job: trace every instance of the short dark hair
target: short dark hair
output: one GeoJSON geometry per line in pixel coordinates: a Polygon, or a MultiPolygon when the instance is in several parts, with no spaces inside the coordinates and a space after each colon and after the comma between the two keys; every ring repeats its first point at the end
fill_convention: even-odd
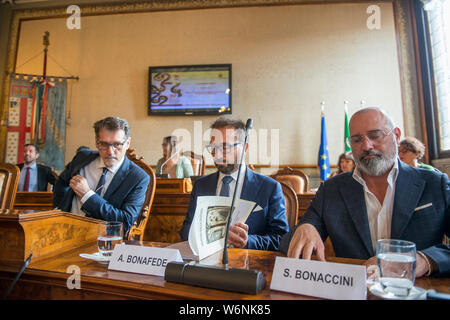
{"type": "Polygon", "coordinates": [[[104,128],[111,131],[123,130],[125,134],[125,140],[129,139],[130,133],[130,128],[128,123],[127,120],[117,117],[113,116],[115,117],[108,117],[104,119],[97,121],[94,125],[96,140],[98,140],[98,136],[101,129],[104,128]]]}
{"type": "Polygon", "coordinates": [[[38,153],[39,153],[40,150],[38,145],[36,144],[28,143],[30,144],[25,144],[24,147],[33,146],[35,148],[35,152],[38,153]]]}
{"type": "Polygon", "coordinates": [[[425,146],[421,141],[416,138],[412,137],[406,137],[399,143],[399,147],[402,146],[406,148],[408,150],[415,154],[417,154],[417,158],[418,160],[422,159],[425,153],[425,146]]]}
{"type": "Polygon", "coordinates": [[[238,133],[239,134],[241,139],[244,140],[245,134],[245,125],[243,121],[237,119],[222,117],[216,120],[211,124],[210,128],[213,129],[219,129],[231,127],[235,129],[238,133]]]}

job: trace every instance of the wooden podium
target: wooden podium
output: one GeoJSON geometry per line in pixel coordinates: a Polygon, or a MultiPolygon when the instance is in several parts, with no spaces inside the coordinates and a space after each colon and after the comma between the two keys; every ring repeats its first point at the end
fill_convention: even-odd
{"type": "Polygon", "coordinates": [[[76,215],[58,210],[37,211],[0,210],[0,264],[15,265],[22,265],[31,252],[33,255],[31,260],[36,261],[52,255],[70,250],[96,240],[98,232],[98,226],[102,221],[95,219],[76,215]]]}
{"type": "Polygon", "coordinates": [[[173,179],[171,178],[163,178],[157,177],[156,180],[156,189],[155,193],[157,194],[166,193],[190,193],[192,190],[192,183],[190,178],[173,179]]]}

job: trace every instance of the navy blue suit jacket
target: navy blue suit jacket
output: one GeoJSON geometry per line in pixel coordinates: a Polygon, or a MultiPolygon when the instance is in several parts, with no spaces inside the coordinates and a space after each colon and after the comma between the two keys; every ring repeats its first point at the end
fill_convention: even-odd
{"type": "MultiPolygon", "coordinates": [[[[277,251],[279,247],[279,242],[282,236],[289,230],[286,213],[284,196],[282,192],[281,185],[276,181],[270,178],[254,172],[247,167],[241,194],[241,199],[255,202],[257,206],[249,216],[246,222],[249,228],[248,233],[248,249],[269,250],[277,251]],[[257,210],[259,205],[263,210],[257,210]]],[[[181,239],[184,241],[188,240],[189,230],[196,211],[197,196],[215,196],[218,182],[219,173],[217,172],[198,179],[195,183],[191,195],[188,212],[180,232],[181,239]]]]}
{"type": "MultiPolygon", "coordinates": [[[[86,214],[86,216],[107,221],[119,221],[123,223],[124,227],[124,233],[130,228],[138,216],[144,202],[147,188],[149,183],[149,177],[145,171],[140,168],[125,156],[123,163],[114,176],[109,185],[103,197],[97,194],[93,195],[83,204],[81,208],[86,214]]],[[[75,194],[69,186],[70,179],[75,175],[79,174],[81,168],[87,165],[98,157],[98,152],[88,149],[83,149],[77,153],[73,159],[66,167],[60,175],[55,187],[53,204],[63,211],[70,212],[73,198],[75,194]]]]}
{"type": "MultiPolygon", "coordinates": [[[[416,244],[416,248],[430,257],[437,263],[441,274],[450,273],[450,246],[442,244],[444,234],[450,237],[450,182],[447,175],[439,172],[422,169],[414,168],[399,161],[399,170],[396,183],[391,228],[391,238],[411,241],[416,244]]],[[[352,172],[342,174],[327,180],[321,186],[306,212],[297,226],[305,223],[309,223],[315,226],[324,241],[329,236],[333,245],[336,256],[360,259],[367,259],[375,255],[372,245],[363,188],[352,176],[352,172]]],[[[287,254],[290,240],[296,227],[281,240],[280,249],[287,254]]]]}

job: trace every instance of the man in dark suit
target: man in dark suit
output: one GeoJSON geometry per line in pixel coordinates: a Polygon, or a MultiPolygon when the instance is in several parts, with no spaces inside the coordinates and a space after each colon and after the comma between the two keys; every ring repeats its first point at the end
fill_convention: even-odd
{"type": "Polygon", "coordinates": [[[195,213],[198,196],[212,196],[219,195],[232,197],[236,185],[238,185],[237,198],[255,202],[255,208],[250,214],[246,222],[231,225],[228,237],[229,242],[233,247],[264,250],[278,250],[280,239],[288,230],[284,198],[280,184],[275,180],[252,171],[245,166],[242,166],[239,183],[235,184],[240,166],[239,161],[244,148],[248,148],[248,145],[244,146],[245,126],[243,122],[224,118],[220,118],[213,123],[210,143],[208,149],[212,155],[218,172],[197,179],[192,190],[188,212],[180,232],[181,239],[184,241],[188,239],[189,232],[195,213]]]}
{"type": "Polygon", "coordinates": [[[321,185],[310,206],[298,225],[282,239],[280,247],[290,257],[301,257],[308,260],[314,251],[320,260],[324,260],[324,248],[323,241],[329,236],[337,256],[360,259],[367,259],[366,265],[376,265],[376,241],[385,238],[406,240],[414,242],[418,251],[416,259],[416,277],[433,274],[444,275],[450,273],[450,246],[442,244],[444,234],[450,236],[450,183],[447,175],[433,171],[415,168],[403,164],[397,157],[397,146],[401,133],[384,110],[377,108],[365,108],[355,113],[350,120],[350,141],[356,165],[355,170],[327,180],[321,185]]]}
{"type": "Polygon", "coordinates": [[[52,174],[52,170],[50,167],[40,164],[36,162],[39,157],[39,147],[34,144],[25,144],[24,149],[24,163],[17,165],[21,171],[19,180],[18,191],[34,192],[37,191],[47,191],[48,184],[55,185],[56,177],[52,174]]]}
{"type": "Polygon", "coordinates": [[[142,207],[149,182],[149,177],[145,172],[126,157],[126,152],[130,144],[130,134],[128,121],[117,117],[109,117],[98,121],[94,124],[97,152],[83,147],[61,173],[55,187],[54,200],[54,206],[65,211],[107,221],[119,221],[123,223],[125,232],[130,228],[136,219],[142,207]]]}

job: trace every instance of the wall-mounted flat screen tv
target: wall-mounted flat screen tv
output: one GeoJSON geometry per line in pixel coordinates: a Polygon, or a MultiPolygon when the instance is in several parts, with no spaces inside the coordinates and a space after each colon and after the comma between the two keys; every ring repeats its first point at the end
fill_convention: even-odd
{"type": "Polygon", "coordinates": [[[148,115],[208,115],[231,114],[231,64],[214,64],[211,65],[158,66],[149,67],[149,90],[148,115]]]}

